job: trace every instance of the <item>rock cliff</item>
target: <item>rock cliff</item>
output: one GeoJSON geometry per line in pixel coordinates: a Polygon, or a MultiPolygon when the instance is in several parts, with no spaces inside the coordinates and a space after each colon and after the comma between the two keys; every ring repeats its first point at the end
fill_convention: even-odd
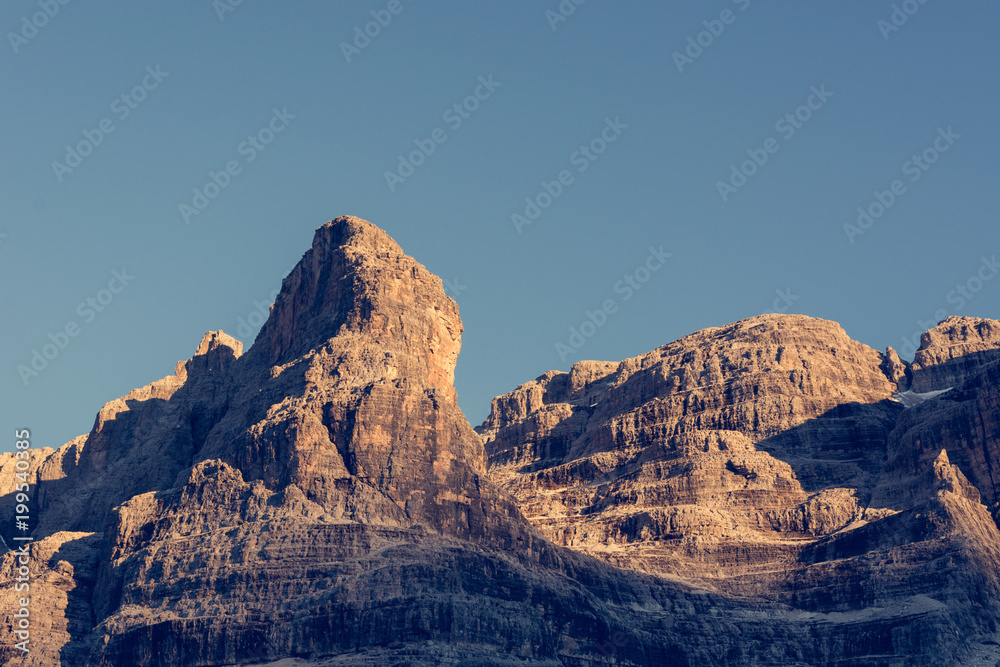
{"type": "Polygon", "coordinates": [[[986,319],[952,316],[921,335],[921,343],[912,363],[913,383],[912,389],[917,392],[927,392],[949,388],[959,384],[981,367],[1000,358],[1000,322],[986,319]]]}
{"type": "Polygon", "coordinates": [[[733,596],[786,603],[807,612],[892,613],[903,627],[914,614],[937,615],[932,632],[943,635],[955,628],[979,639],[948,654],[950,658],[923,656],[904,640],[885,649],[908,664],[960,664],[990,650],[998,610],[997,480],[992,470],[1000,463],[997,321],[951,317],[926,334],[913,365],[903,363],[890,347],[884,355],[850,339],[836,323],[794,315],[767,315],[695,333],[644,355],[619,362],[579,362],[567,373],[551,371],[494,400],[489,418],[478,429],[486,444],[491,474],[515,499],[526,516],[549,540],[628,570],[649,572],[733,596]]]}
{"type": "MultiPolygon", "coordinates": [[[[103,406],[90,432],[57,449],[34,449],[29,472],[38,517],[30,547],[31,651],[22,656],[11,615],[0,629],[4,663],[30,665],[437,665],[913,665],[997,663],[1000,540],[996,523],[997,322],[952,318],[927,334],[912,365],[853,341],[833,322],[798,316],[763,316],[700,332],[623,362],[580,362],[567,373],[550,372],[494,400],[490,418],[475,433],[456,404],[453,376],[463,331],[457,308],[434,277],[382,231],[359,218],[341,217],[317,229],[310,249],[285,280],[265,324],[249,350],[222,332],[209,332],[175,373],[103,406]]],[[[22,556],[9,550],[0,560],[0,603],[16,609],[22,556]]],[[[13,454],[0,455],[0,520],[5,531],[14,512],[13,454]]]]}

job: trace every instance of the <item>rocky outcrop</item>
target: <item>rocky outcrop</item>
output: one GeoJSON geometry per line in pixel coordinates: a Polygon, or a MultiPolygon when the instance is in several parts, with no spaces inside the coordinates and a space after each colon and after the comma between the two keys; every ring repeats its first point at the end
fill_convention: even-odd
{"type": "Polygon", "coordinates": [[[951,316],[941,322],[935,327],[922,334],[920,346],[915,355],[912,363],[913,383],[912,389],[916,392],[927,392],[954,387],[975,373],[982,366],[1000,360],[1000,321],[979,318],[951,316]]]}
{"type": "MultiPolygon", "coordinates": [[[[240,342],[221,332],[205,333],[192,359],[176,363],[174,374],[107,403],[100,409],[90,434],[76,438],[57,450],[46,448],[34,450],[29,482],[37,487],[37,511],[40,521],[35,532],[38,537],[66,531],[91,532],[103,530],[112,508],[137,494],[171,488],[179,472],[190,466],[203,444],[209,430],[226,410],[234,363],[243,349],[240,342]]],[[[13,485],[13,455],[0,455],[0,472],[5,484],[13,485]]],[[[10,497],[8,488],[0,487],[0,493],[6,492],[0,503],[2,530],[9,530],[10,497]]]]}
{"type": "MultiPolygon", "coordinates": [[[[912,476],[926,469],[944,449],[948,457],[974,485],[983,502],[996,514],[1000,505],[1000,359],[976,365],[971,362],[962,364],[966,369],[960,375],[954,370],[944,382],[955,383],[950,390],[944,391],[906,411],[901,417],[890,439],[881,484],[884,504],[889,505],[905,504],[912,491],[909,480],[912,476]]],[[[990,357],[984,352],[974,356],[982,359],[990,357]]]]}
{"type": "MultiPolygon", "coordinates": [[[[339,665],[884,665],[965,664],[996,655],[1000,534],[988,509],[996,434],[983,412],[997,409],[987,343],[975,364],[963,364],[958,342],[911,369],[890,350],[883,355],[852,340],[833,322],[797,316],[764,316],[702,331],[631,360],[576,363],[569,373],[550,372],[496,400],[478,436],[457,406],[453,378],[463,330],[456,306],[433,276],[379,229],[358,218],[341,217],[317,229],[312,246],[285,280],[266,322],[249,351],[223,332],[210,332],[174,374],[103,406],[91,431],[62,447],[31,452],[29,476],[39,517],[27,557],[8,550],[0,561],[0,599],[7,609],[19,604],[19,576],[31,583],[32,652],[17,651],[12,617],[1,628],[3,661],[27,665],[163,666],[256,664],[339,665]],[[907,409],[893,397],[915,378],[940,366],[962,381],[959,387],[907,409]]],[[[0,487],[0,515],[6,528],[15,509],[14,486],[0,487]]],[[[2,455],[0,485],[17,465],[13,455],[2,455]]]]}
{"type": "Polygon", "coordinates": [[[493,472],[536,526],[550,539],[625,567],[670,574],[740,594],[755,593],[760,580],[746,575],[785,567],[794,562],[805,542],[872,518],[867,502],[884,456],[887,437],[901,408],[891,398],[896,387],[882,370],[884,360],[877,352],[850,339],[836,323],[799,316],[769,315],[698,332],[644,355],[615,364],[576,363],[568,373],[549,373],[494,401],[490,417],[481,428],[493,472]]]}
{"type": "Polygon", "coordinates": [[[902,360],[894,349],[890,345],[886,350],[881,367],[886,376],[890,381],[895,383],[898,392],[905,392],[910,390],[912,372],[909,364],[902,360]]]}
{"type": "Polygon", "coordinates": [[[27,636],[14,637],[9,626],[3,628],[3,641],[0,645],[0,661],[6,665],[84,665],[87,661],[87,647],[79,639],[88,635],[93,628],[92,599],[101,537],[92,533],[72,532],[59,532],[26,546],[27,555],[22,555],[20,542],[15,549],[0,556],[0,609],[4,610],[5,624],[14,625],[22,620],[9,617],[23,608],[22,600],[28,600],[27,636]],[[14,645],[28,639],[27,654],[14,645]],[[31,571],[25,576],[20,567],[26,567],[31,571]]]}

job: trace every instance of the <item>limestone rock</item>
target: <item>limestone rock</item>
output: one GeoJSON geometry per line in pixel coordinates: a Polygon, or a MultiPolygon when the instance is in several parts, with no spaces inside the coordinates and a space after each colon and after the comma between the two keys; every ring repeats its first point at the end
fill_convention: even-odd
{"type": "Polygon", "coordinates": [[[933,328],[922,334],[920,347],[915,354],[912,365],[913,381],[912,389],[917,392],[926,392],[945,389],[958,385],[983,365],[1000,360],[1000,322],[982,318],[950,316],[933,328]]]}
{"type": "Polygon", "coordinates": [[[748,572],[773,570],[793,563],[803,543],[863,519],[867,498],[885,453],[885,439],[900,409],[891,399],[895,386],[883,372],[880,354],[850,339],[836,323],[801,316],[768,315],[698,332],[644,355],[592,371],[593,362],[576,363],[569,373],[549,373],[494,401],[492,413],[480,429],[490,457],[491,472],[516,499],[528,518],[555,543],[580,549],[620,566],[673,575],[740,594],[756,593],[759,581],[747,577],[748,572]]]}
{"type": "Polygon", "coordinates": [[[886,350],[881,367],[884,373],[891,381],[895,383],[898,392],[904,392],[910,390],[911,380],[911,371],[909,365],[901,359],[896,351],[890,345],[886,350]]]}
{"type": "MultiPolygon", "coordinates": [[[[908,388],[910,371],[890,347],[884,356],[852,340],[835,323],[792,315],[768,315],[698,332],[644,355],[615,364],[582,362],[566,373],[551,371],[494,400],[490,416],[478,430],[486,445],[492,475],[515,497],[528,519],[550,540],[626,569],[655,573],[728,594],[780,602],[813,613],[861,614],[872,608],[914,609],[913,595],[928,595],[941,618],[924,630],[944,640],[950,626],[990,634],[998,619],[998,532],[988,508],[995,510],[998,490],[992,469],[999,466],[1000,364],[990,362],[994,321],[977,320],[975,326],[931,332],[926,352],[914,364],[913,377],[947,377],[929,359],[942,359],[949,383],[966,379],[958,388],[908,410],[893,395],[908,388]],[[976,565],[941,569],[927,564],[943,559],[976,565]]],[[[885,653],[918,651],[902,642],[885,653]]],[[[951,647],[949,656],[974,650],[969,645],[951,647]]],[[[927,655],[913,664],[941,664],[927,655]]]]}
{"type": "MultiPolygon", "coordinates": [[[[175,373],[102,406],[91,431],[58,449],[32,450],[28,473],[39,518],[29,550],[33,652],[20,656],[10,615],[0,625],[0,657],[6,664],[126,667],[208,665],[838,665],[955,665],[998,660],[1000,540],[995,519],[999,397],[993,321],[937,327],[910,368],[890,349],[883,355],[850,339],[836,323],[799,316],[763,316],[705,330],[623,362],[579,362],[567,373],[552,371],[494,400],[490,417],[476,434],[457,406],[453,379],[463,325],[441,282],[368,221],[343,216],[317,229],[311,247],[284,281],[267,320],[249,351],[223,332],[209,332],[175,373]],[[907,409],[896,398],[912,377],[932,386],[953,381],[955,388],[907,409]]],[[[0,533],[8,542],[15,506],[16,455],[0,455],[0,533]]],[[[0,600],[8,610],[18,602],[21,555],[9,550],[0,558],[0,600]]]]}

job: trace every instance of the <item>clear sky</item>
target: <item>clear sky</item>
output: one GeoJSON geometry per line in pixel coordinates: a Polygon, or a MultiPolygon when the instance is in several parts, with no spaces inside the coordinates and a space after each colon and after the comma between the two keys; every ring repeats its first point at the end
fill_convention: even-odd
{"type": "Polygon", "coordinates": [[[952,3],[884,0],[819,3],[716,0],[698,3],[543,0],[536,2],[231,2],[76,2],[4,0],[1,5],[0,262],[3,321],[0,451],[13,449],[15,428],[32,428],[35,446],[56,446],[89,429],[101,404],[173,372],[175,361],[190,358],[204,331],[222,329],[250,343],[257,330],[244,327],[308,248],[315,228],[339,214],[358,215],[384,228],[412,256],[449,282],[466,326],[456,377],[460,403],[473,425],[485,418],[492,396],[581,359],[618,360],[648,351],[693,331],[776,310],[837,320],[851,336],[876,348],[894,346],[948,314],[1000,317],[998,204],[1000,5],[985,0],[952,3]]]}

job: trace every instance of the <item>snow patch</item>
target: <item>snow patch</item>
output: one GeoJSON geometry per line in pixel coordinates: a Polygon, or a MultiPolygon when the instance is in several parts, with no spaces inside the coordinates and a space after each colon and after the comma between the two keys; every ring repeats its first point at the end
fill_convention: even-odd
{"type": "Polygon", "coordinates": [[[909,408],[914,407],[926,401],[936,397],[951,390],[952,386],[946,389],[920,393],[911,390],[904,392],[893,394],[893,398],[903,404],[905,408],[909,408]]]}

